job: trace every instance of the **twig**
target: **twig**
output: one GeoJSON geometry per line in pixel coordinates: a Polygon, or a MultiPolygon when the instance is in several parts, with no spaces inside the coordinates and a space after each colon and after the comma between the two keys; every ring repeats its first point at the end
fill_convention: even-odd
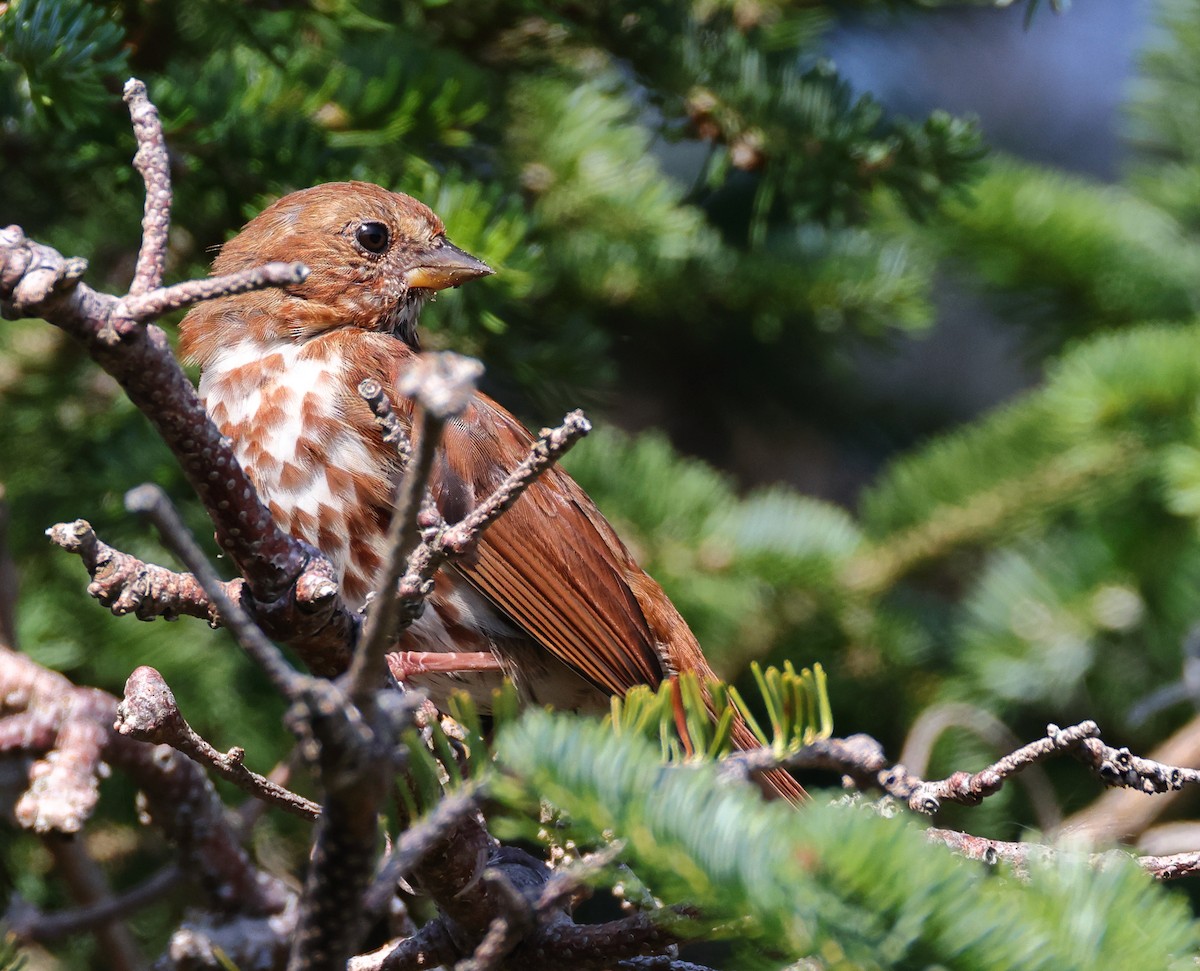
{"type": "MultiPolygon", "coordinates": [[[[156,565],[146,563],[131,555],[112,548],[100,540],[87,520],[80,519],[70,523],[57,523],[45,532],[51,541],[65,551],[79,556],[92,579],[86,592],[119,617],[133,612],[140,620],[151,620],[157,617],[172,620],[183,614],[206,620],[214,627],[220,623],[218,613],[194,575],[189,573],[180,574],[156,565]]],[[[239,602],[245,582],[239,578],[223,584],[226,596],[239,602]]]]}
{"type": "Polygon", "coordinates": [[[461,956],[443,921],[435,920],[420,929],[416,934],[402,940],[392,941],[372,952],[351,958],[345,971],[425,971],[451,964],[461,956]]]}
{"type": "MultiPolygon", "coordinates": [[[[424,949],[436,946],[441,963],[470,958],[473,971],[500,966],[494,963],[507,955],[505,966],[536,968],[540,971],[603,971],[626,959],[641,958],[652,952],[672,953],[679,940],[666,921],[640,913],[602,924],[578,925],[559,909],[537,907],[548,884],[548,870],[542,862],[514,847],[495,847],[483,871],[472,858],[476,850],[463,842],[447,842],[445,861],[458,875],[440,882],[439,860],[427,860],[421,869],[441,886],[420,885],[437,900],[444,915],[424,927],[412,938],[396,942],[351,962],[349,971],[410,971],[430,967],[424,949]]],[[[457,835],[468,837],[470,829],[457,835]]],[[[556,892],[547,899],[559,899],[556,892]]]]}
{"type": "MultiPolygon", "coordinates": [[[[415,890],[430,897],[452,927],[460,958],[468,956],[489,929],[492,918],[501,910],[492,887],[480,879],[485,867],[504,865],[496,855],[507,850],[497,846],[478,814],[463,814],[456,826],[445,830],[441,838],[426,848],[419,863],[408,870],[407,879],[415,890]]],[[[542,863],[525,854],[520,854],[522,865],[545,869],[542,863]]]]}
{"type": "Polygon", "coordinates": [[[145,83],[131,77],[124,86],[124,99],[128,105],[138,147],[133,164],[143,177],[146,193],[144,208],[142,242],[130,291],[131,296],[146,293],[160,286],[164,269],[172,199],[168,158],[161,124],[156,107],[149,100],[145,83]]]}
{"type": "Polygon", "coordinates": [[[11,714],[5,714],[0,720],[0,755],[16,752],[28,756],[41,754],[53,747],[56,741],[60,722],[60,713],[51,708],[38,707],[34,710],[19,711],[11,714]]]}
{"type": "Polygon", "coordinates": [[[526,490],[543,474],[561,459],[572,446],[591,431],[591,424],[579,409],[566,414],[562,424],[556,428],[543,428],[528,455],[485,500],[477,506],[462,520],[450,528],[442,541],[448,550],[458,552],[465,551],[493,521],[509,509],[526,490]]]}
{"type": "Polygon", "coordinates": [[[781,767],[797,770],[819,770],[836,772],[844,776],[849,783],[861,789],[880,787],[879,774],[890,767],[882,746],[874,737],[862,733],[845,738],[818,739],[794,752],[782,756],[769,747],[732,752],[722,758],[719,771],[722,777],[744,780],[753,775],[781,767]]]}
{"type": "Polygon", "coordinates": [[[146,228],[133,289],[125,299],[98,293],[79,281],[88,266],[82,258],[67,259],[53,249],[28,239],[18,226],[0,230],[0,312],[7,317],[39,316],[78,339],[102,368],[114,377],[172,450],[216,527],[217,541],[234,562],[253,596],[258,623],[297,650],[311,671],[329,676],[346,670],[359,618],[330,590],[334,568],[320,553],[280,531],[235,457],[232,448],[209,419],[190,382],[174,358],[165,335],[158,328],[137,326],[138,320],[201,297],[262,286],[275,286],[300,278],[296,267],[280,271],[255,268],[224,278],[158,290],[170,199],[169,175],[161,129],[138,81],[128,86],[139,144],[138,164],[147,183],[146,228]]]}
{"type": "Polygon", "coordinates": [[[140,666],[128,677],[123,699],[117,706],[116,730],[122,734],[147,742],[168,744],[201,765],[209,767],[219,775],[258,799],[304,819],[315,820],[320,814],[320,806],[248,769],[244,764],[245,751],[239,747],[222,754],[194,731],[184,718],[169,687],[158,671],[149,666],[140,666]]]}
{"type": "MultiPolygon", "coordinates": [[[[380,384],[373,380],[363,381],[358,392],[369,403],[386,440],[396,443],[402,462],[401,488],[389,533],[388,548],[392,553],[379,583],[356,660],[361,657],[362,670],[352,668],[351,683],[362,690],[380,676],[378,661],[401,630],[414,620],[431,590],[431,581],[437,570],[448,560],[466,553],[489,525],[510,508],[526,490],[592,428],[580,410],[569,413],[560,427],[543,430],[520,465],[486,498],[456,525],[445,525],[426,496],[426,486],[434,452],[444,422],[468,406],[480,368],[477,362],[454,355],[422,355],[401,379],[399,391],[418,401],[415,460],[402,426],[380,384]],[[422,539],[418,534],[419,526],[426,526],[422,539]]],[[[496,662],[489,656],[482,661],[492,667],[496,662]]],[[[453,663],[444,657],[437,659],[447,665],[453,663]]]]}
{"type": "Polygon", "coordinates": [[[879,742],[867,735],[857,735],[844,739],[822,739],[782,756],[767,748],[734,753],[722,759],[724,773],[739,777],[781,766],[792,769],[820,769],[839,772],[852,784],[862,789],[877,788],[906,802],[911,810],[929,815],[936,813],[944,801],[972,806],[998,791],[1010,777],[1056,754],[1068,754],[1090,767],[1108,785],[1126,787],[1147,794],[1170,792],[1200,782],[1200,771],[1135,756],[1127,749],[1108,746],[1100,739],[1096,722],[1086,721],[1067,728],[1049,725],[1046,737],[1021,747],[977,773],[955,772],[943,780],[924,781],[900,764],[889,766],[879,742]]]}
{"type": "MultiPolygon", "coordinates": [[[[232,812],[233,826],[247,839],[271,805],[259,799],[252,799],[244,802],[232,812]]],[[[272,784],[286,789],[290,781],[298,760],[298,751],[294,749],[288,758],[276,764],[265,778],[272,784]]]]}
{"type": "MultiPolygon", "coordinates": [[[[1069,844],[1064,848],[1038,843],[1000,841],[944,829],[931,828],[926,831],[926,839],[946,846],[959,855],[991,865],[1007,862],[1018,876],[1027,877],[1032,862],[1050,860],[1061,852],[1073,852],[1069,844]]],[[[1101,868],[1116,858],[1129,859],[1161,882],[1200,875],[1200,850],[1164,856],[1140,856],[1120,850],[1110,850],[1102,853],[1086,854],[1089,866],[1101,868]]]]}
{"type": "Polygon", "coordinates": [[[414,619],[413,596],[420,604],[428,592],[428,577],[421,578],[407,595],[396,595],[401,578],[412,573],[410,557],[419,544],[418,521],[443,424],[467,408],[482,368],[478,361],[448,352],[418,356],[400,378],[399,390],[416,402],[415,452],[404,471],[386,542],[389,553],[377,584],[375,597],[347,679],[351,696],[360,705],[372,696],[387,675],[386,650],[400,630],[414,619]]]}
{"type": "Polygon", "coordinates": [[[530,903],[508,879],[502,869],[490,868],[483,872],[482,879],[494,891],[494,899],[500,904],[500,912],[493,918],[488,930],[469,958],[456,966],[456,971],[494,971],[499,968],[512,950],[530,931],[535,925],[535,915],[530,903]]]}
{"type": "Polygon", "coordinates": [[[406,712],[397,706],[380,707],[372,691],[365,711],[354,703],[338,683],[295,673],[246,612],[224,595],[221,583],[161,489],[148,485],[131,491],[126,498],[127,508],[150,515],[167,544],[193,572],[243,648],[263,667],[276,689],[293,703],[285,721],[301,740],[301,750],[316,769],[324,793],[322,813],[318,819],[312,857],[301,898],[288,960],[289,971],[330,971],[343,967],[360,942],[364,915],[358,906],[373,869],[379,811],[398,760],[396,737],[406,712]]]}
{"type": "Polygon", "coordinates": [[[102,692],[80,689],[69,697],[68,708],[55,706],[51,709],[56,716],[54,742],[49,751],[32,765],[29,772],[29,786],[15,805],[15,817],[21,826],[34,832],[75,834],[80,831],[94,809],[99,793],[99,783],[112,714],[111,699],[102,692]]]}
{"type": "MultiPolygon", "coordinates": [[[[898,761],[919,776],[925,774],[935,742],[948,728],[957,727],[971,732],[998,751],[1012,750],[1020,745],[1019,741],[1009,728],[991,713],[972,705],[951,703],[935,705],[922,712],[910,729],[898,761]]],[[[1026,790],[1040,829],[1044,832],[1057,828],[1062,823],[1062,813],[1049,780],[1039,763],[1031,763],[1019,777],[1026,790]]]]}
{"type": "Polygon", "coordinates": [[[885,790],[899,798],[906,798],[911,809],[929,814],[935,813],[944,800],[964,805],[975,805],[1001,788],[1006,780],[1016,773],[1057,753],[1068,753],[1091,768],[1106,783],[1140,790],[1147,794],[1164,792],[1200,782],[1200,770],[1177,767],[1134,756],[1126,748],[1118,749],[1105,745],[1099,738],[1099,729],[1095,722],[1086,721],[1064,729],[1054,725],[1048,726],[1046,737],[1022,747],[977,773],[957,772],[941,781],[925,782],[908,775],[902,766],[897,766],[881,781],[885,790]]]}
{"type": "MultiPolygon", "coordinates": [[[[1099,844],[1135,838],[1164,813],[1170,811],[1179,799],[1180,792],[1172,791],[1152,800],[1146,799],[1138,790],[1114,789],[1103,794],[1090,805],[1064,821],[1057,832],[1099,844]]],[[[1194,766],[1200,763],[1200,716],[1196,716],[1150,753],[1150,759],[1169,765],[1194,766]]]]}
{"type": "Polygon", "coordinates": [[[262,668],[278,692],[290,701],[298,697],[307,681],[289,666],[281,653],[267,638],[242,607],[227,596],[225,585],[218,577],[198,545],[187,530],[174,507],[161,488],[152,484],[145,484],[129,491],[125,497],[125,506],[130,512],[146,514],[154,524],[168,548],[187,566],[240,645],[262,668]]]}
{"type": "Polygon", "coordinates": [[[98,690],[73,686],[64,676],[41,668],[25,656],[0,648],[0,695],[8,713],[34,712],[54,722],[57,740],[44,762],[47,766],[72,765],[71,780],[62,784],[62,792],[46,792],[31,770],[31,785],[18,802],[17,817],[23,827],[39,831],[77,832],[93,808],[86,795],[93,792],[100,761],[125,774],[144,795],[144,811],[176,846],[180,868],[200,883],[209,905],[218,912],[259,916],[281,912],[288,900],[287,892],[279,882],[255,869],[225,817],[224,807],[203,771],[180,754],[121,736],[112,727],[117,701],[112,696],[98,690]],[[89,743],[85,751],[79,749],[80,739],[89,743]]]}
{"type": "Polygon", "coordinates": [[[81,841],[65,838],[60,834],[49,834],[42,839],[54,858],[55,870],[68,886],[71,897],[80,906],[111,909],[108,918],[97,921],[92,928],[104,958],[105,964],[114,971],[141,971],[146,967],[144,959],[131,932],[121,919],[120,912],[111,912],[113,899],[107,877],[87,851],[86,847],[81,841]]]}
{"type": "Polygon", "coordinates": [[[275,969],[281,967],[295,930],[297,915],[296,899],[292,897],[285,908],[277,913],[266,915],[233,915],[192,910],[171,936],[165,954],[156,967],[181,971],[227,971],[231,968],[242,969],[275,969]]]}
{"type": "Polygon", "coordinates": [[[1145,856],[1134,858],[1138,864],[1157,879],[1164,881],[1200,875],[1200,852],[1193,852],[1174,854],[1167,856],[1145,856]]]}
{"type": "Polygon", "coordinates": [[[400,471],[403,472],[411,455],[412,447],[411,440],[400,419],[394,412],[392,405],[379,381],[372,379],[365,379],[359,384],[358,393],[368,403],[375,417],[377,426],[381,429],[383,442],[394,446],[401,465],[400,471]]]}
{"type": "Polygon", "coordinates": [[[473,784],[467,783],[455,792],[443,798],[432,812],[409,828],[399,837],[387,859],[364,896],[363,909],[372,917],[382,914],[392,896],[399,881],[421,862],[425,856],[444,840],[469,816],[477,812],[477,794],[473,784]]]}
{"type": "Polygon", "coordinates": [[[137,886],[96,903],[54,913],[44,913],[32,906],[24,905],[11,909],[5,916],[5,922],[13,934],[22,941],[46,943],[89,931],[116,918],[128,916],[145,907],[162,900],[163,896],[183,882],[186,876],[178,866],[172,865],[163,869],[137,886]]]}
{"type": "Polygon", "coordinates": [[[303,283],[311,271],[302,263],[271,262],[242,271],[208,278],[189,281],[169,287],[156,289],[140,295],[126,297],[121,302],[120,316],[132,322],[141,323],[155,319],[171,311],[188,307],[203,301],[269,288],[303,283]]]}
{"type": "Polygon", "coordinates": [[[672,956],[681,938],[669,926],[670,922],[644,913],[638,913],[601,924],[576,924],[565,918],[540,929],[520,944],[513,952],[513,963],[518,966],[535,967],[543,971],[605,971],[624,960],[643,959],[658,953],[672,956]]]}

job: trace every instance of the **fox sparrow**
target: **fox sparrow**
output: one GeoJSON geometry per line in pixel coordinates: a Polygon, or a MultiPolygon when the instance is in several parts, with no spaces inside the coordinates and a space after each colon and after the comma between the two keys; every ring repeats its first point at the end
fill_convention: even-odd
{"type": "MultiPolygon", "coordinates": [[[[413,404],[395,392],[396,378],[416,355],[418,313],[434,292],[492,273],[488,266],[448,242],[440,219],[421,202],[371,183],[330,183],[286,195],[252,220],[220,251],[213,272],[229,273],[271,261],[303,261],[312,271],[304,283],[209,301],[191,310],[181,325],[181,351],[202,369],[200,394],[281,528],[319,548],[336,566],[347,602],[363,604],[383,557],[397,460],[356,389],[364,378],[378,379],[404,422],[411,421],[413,404]]],[[[397,650],[493,656],[527,702],[592,712],[606,708],[609,696],[689,670],[704,680],[714,677],[691,631],[659,585],[643,571],[583,490],[563,471],[554,467],[486,531],[472,554],[438,573],[426,611],[400,638],[397,650]]],[[[430,482],[442,516],[453,523],[491,492],[526,455],[533,437],[506,409],[480,393],[466,412],[447,426],[430,482]]],[[[439,702],[455,687],[466,688],[485,707],[501,672],[449,670],[410,676],[439,702]]],[[[786,772],[767,776],[768,786],[793,799],[803,792],[786,772]]],[[[754,745],[753,735],[739,722],[733,735],[740,746],[754,745]]]]}

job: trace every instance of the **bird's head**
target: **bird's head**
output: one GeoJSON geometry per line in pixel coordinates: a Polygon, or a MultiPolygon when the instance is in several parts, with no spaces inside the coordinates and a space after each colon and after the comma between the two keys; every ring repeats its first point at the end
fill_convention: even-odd
{"type": "Polygon", "coordinates": [[[331,329],[349,327],[390,333],[416,347],[419,310],[435,292],[494,272],[486,264],[448,242],[442,221],[420,201],[368,182],[327,183],[284,196],[249,222],[236,237],[223,246],[213,266],[214,274],[232,273],[271,261],[304,262],[311,272],[303,283],[225,298],[195,307],[182,324],[182,349],[187,356],[203,363],[206,349],[254,337],[300,342],[331,329]]]}

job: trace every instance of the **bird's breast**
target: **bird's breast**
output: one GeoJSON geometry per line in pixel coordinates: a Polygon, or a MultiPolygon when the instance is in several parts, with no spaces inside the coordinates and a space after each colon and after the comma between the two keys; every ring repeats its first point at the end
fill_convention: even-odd
{"type": "Polygon", "coordinates": [[[380,565],[390,490],[389,471],[378,455],[340,413],[348,376],[344,358],[315,354],[300,345],[263,346],[248,343],[225,348],[202,374],[199,391],[213,420],[232,443],[236,454],[280,528],[320,549],[332,561],[343,583],[343,595],[351,604],[360,605],[369,591],[371,578],[380,565]]]}
{"type": "MultiPolygon", "coordinates": [[[[301,344],[234,343],[218,352],[203,372],[199,389],[212,419],[233,444],[234,451],[280,528],[322,551],[335,566],[344,600],[354,608],[364,604],[383,563],[394,488],[391,464],[373,423],[355,424],[345,413],[357,400],[354,390],[366,374],[356,360],[333,352],[336,341],[301,344]]],[[[605,695],[536,643],[509,616],[452,569],[439,573],[425,611],[399,639],[398,650],[452,652],[492,651],[526,700],[572,708],[599,709],[605,704],[605,695]]],[[[486,710],[501,675],[497,672],[424,676],[416,681],[440,703],[456,688],[467,689],[486,710]]],[[[468,512],[473,498],[464,491],[458,515],[468,512]]]]}

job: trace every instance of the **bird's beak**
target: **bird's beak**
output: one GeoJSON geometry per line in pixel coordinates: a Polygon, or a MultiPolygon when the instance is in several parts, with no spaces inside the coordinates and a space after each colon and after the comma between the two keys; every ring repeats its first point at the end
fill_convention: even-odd
{"type": "Polygon", "coordinates": [[[420,264],[403,272],[403,279],[410,289],[440,290],[456,286],[473,279],[495,273],[488,265],[448,242],[443,240],[441,246],[429,249],[418,257],[420,264]]]}

